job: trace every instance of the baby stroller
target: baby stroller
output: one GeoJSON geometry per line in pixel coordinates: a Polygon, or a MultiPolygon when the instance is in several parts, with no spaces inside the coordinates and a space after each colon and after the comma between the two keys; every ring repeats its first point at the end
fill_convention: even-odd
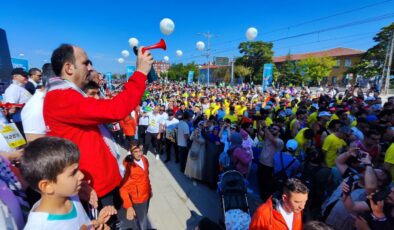
{"type": "Polygon", "coordinates": [[[229,170],[222,174],[220,180],[218,184],[218,188],[221,199],[222,206],[223,212],[223,219],[226,223],[226,212],[233,210],[239,210],[245,213],[250,217],[250,214],[248,202],[246,194],[247,194],[247,188],[242,174],[235,170],[229,170]]]}

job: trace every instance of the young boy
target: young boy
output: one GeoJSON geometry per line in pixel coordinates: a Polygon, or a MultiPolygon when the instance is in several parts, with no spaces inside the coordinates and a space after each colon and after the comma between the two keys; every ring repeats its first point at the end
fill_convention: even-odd
{"type": "Polygon", "coordinates": [[[93,81],[89,81],[87,85],[84,87],[84,91],[88,97],[93,97],[97,99],[101,98],[100,97],[100,95],[99,91],[100,87],[97,83],[93,81]]]}
{"type": "Polygon", "coordinates": [[[79,160],[80,154],[76,145],[69,141],[64,139],[53,137],[44,137],[35,140],[28,144],[21,159],[21,174],[30,186],[41,194],[41,199],[32,207],[24,230],[35,229],[43,230],[48,229],[54,229],[58,230],[65,229],[87,229],[108,227],[105,224],[111,215],[116,214],[116,210],[111,206],[104,207],[100,212],[97,220],[90,221],[77,196],[84,176],[79,169],[79,160]]]}
{"type": "Polygon", "coordinates": [[[141,227],[136,229],[147,229],[147,217],[149,205],[149,201],[151,197],[152,193],[150,181],[149,176],[149,164],[147,158],[143,154],[138,141],[132,141],[130,144],[130,155],[127,156],[124,162],[126,168],[126,172],[120,187],[120,195],[123,201],[123,206],[127,211],[126,215],[127,219],[132,220],[137,217],[136,225],[137,223],[141,227]]]}

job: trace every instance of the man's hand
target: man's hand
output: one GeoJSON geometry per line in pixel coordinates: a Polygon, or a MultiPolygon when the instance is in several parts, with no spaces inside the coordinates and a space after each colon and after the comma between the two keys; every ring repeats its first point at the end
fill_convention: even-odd
{"type": "Polygon", "coordinates": [[[100,210],[97,221],[98,220],[101,224],[105,224],[108,221],[111,216],[117,214],[117,212],[114,206],[105,206],[104,208],[100,210]]]}
{"type": "Polygon", "coordinates": [[[151,69],[153,62],[153,58],[150,52],[149,51],[145,51],[143,55],[142,52],[142,50],[143,46],[141,46],[138,51],[137,63],[137,67],[136,69],[141,72],[147,76],[151,69]]]}
{"type": "Polygon", "coordinates": [[[133,220],[136,215],[136,213],[133,207],[129,207],[127,210],[126,218],[129,220],[133,220]]]}
{"type": "Polygon", "coordinates": [[[370,230],[370,228],[367,222],[363,217],[359,216],[353,216],[352,214],[352,216],[355,220],[355,226],[357,230],[370,230]]]}
{"type": "Polygon", "coordinates": [[[81,188],[79,192],[79,196],[81,200],[86,201],[95,208],[99,207],[98,206],[98,198],[97,194],[94,189],[90,186],[90,180],[88,181],[84,180],[86,181],[82,181],[81,186],[81,188]]]}

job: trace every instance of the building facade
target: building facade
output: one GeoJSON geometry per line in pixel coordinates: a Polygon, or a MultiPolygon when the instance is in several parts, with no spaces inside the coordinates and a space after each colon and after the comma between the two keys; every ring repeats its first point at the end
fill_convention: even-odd
{"type": "Polygon", "coordinates": [[[154,61],[153,63],[153,67],[156,72],[159,76],[163,73],[165,72],[169,72],[168,71],[170,67],[170,64],[168,62],[158,61],[154,61]]]}
{"type": "MultiPolygon", "coordinates": [[[[333,68],[329,76],[323,78],[322,84],[334,84],[343,85],[345,77],[345,72],[351,67],[359,62],[363,53],[366,51],[362,51],[353,49],[338,47],[340,48],[336,48],[322,51],[300,54],[291,54],[291,61],[297,61],[311,57],[331,57],[336,60],[336,64],[333,68]]],[[[273,62],[277,67],[286,62],[286,56],[279,56],[273,58],[273,62]]]]}

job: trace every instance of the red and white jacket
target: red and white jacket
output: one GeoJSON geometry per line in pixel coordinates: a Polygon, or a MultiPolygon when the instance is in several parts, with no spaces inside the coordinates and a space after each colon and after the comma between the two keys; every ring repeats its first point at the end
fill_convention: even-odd
{"type": "Polygon", "coordinates": [[[126,117],[140,102],[146,87],[146,77],[143,73],[136,71],[124,86],[124,90],[112,99],[98,99],[86,97],[75,85],[67,81],[63,81],[65,87],[58,87],[50,88],[44,100],[44,119],[47,126],[48,135],[60,137],[67,139],[75,143],[80,148],[80,170],[86,175],[84,179],[91,180],[91,185],[96,191],[99,197],[104,196],[120,184],[121,176],[117,162],[108,140],[103,137],[100,125],[118,121],[126,117]]]}

